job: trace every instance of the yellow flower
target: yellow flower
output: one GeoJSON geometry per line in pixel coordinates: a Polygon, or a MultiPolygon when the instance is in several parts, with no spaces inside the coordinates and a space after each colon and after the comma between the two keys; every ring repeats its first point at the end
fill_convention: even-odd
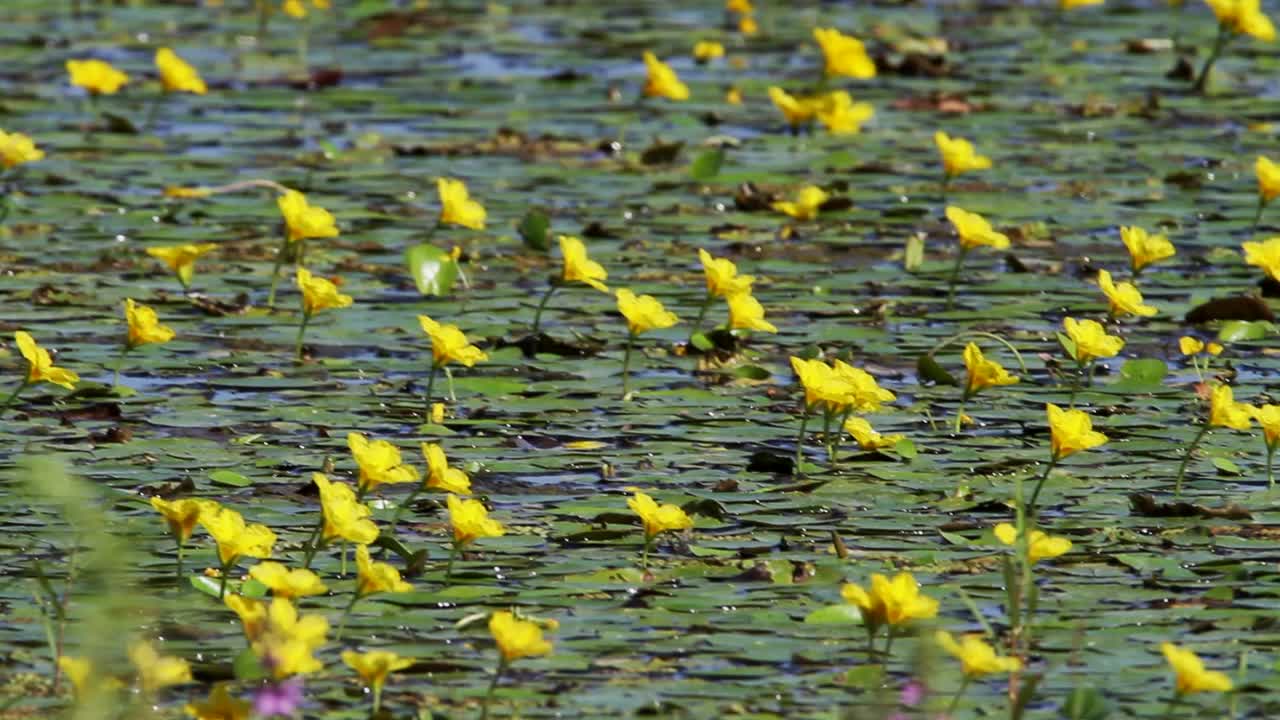
{"type": "Polygon", "coordinates": [[[725,103],[733,105],[741,105],[743,101],[741,90],[736,87],[730,87],[726,90],[725,97],[725,103]]]}
{"type": "Polygon", "coordinates": [[[105,677],[99,676],[91,661],[85,658],[63,655],[58,658],[58,666],[61,672],[69,679],[73,686],[78,700],[82,701],[97,692],[122,688],[122,684],[118,679],[109,676],[105,677]]]}
{"type": "Polygon", "coordinates": [[[1229,676],[1223,672],[1206,670],[1202,661],[1195,652],[1178,646],[1172,643],[1166,642],[1161,644],[1161,650],[1175,675],[1175,685],[1177,694],[1182,695],[1203,692],[1229,692],[1234,688],[1229,676]]]}
{"type": "Polygon", "coordinates": [[[274,678],[281,679],[297,674],[316,672],[324,666],[313,656],[313,651],[324,644],[328,628],[328,622],[324,616],[317,614],[301,616],[290,600],[282,597],[274,598],[267,610],[266,621],[260,635],[252,644],[253,651],[271,671],[274,678]]]}
{"type": "Polygon", "coordinates": [[[416,661],[409,658],[404,658],[393,652],[384,650],[373,650],[362,654],[347,649],[341,655],[343,662],[357,672],[364,683],[378,696],[387,678],[390,673],[410,668],[416,661]]]}
{"type": "Polygon", "coordinates": [[[131,298],[126,298],[125,313],[128,327],[127,336],[127,344],[130,349],[147,344],[157,344],[169,342],[175,335],[174,331],[169,327],[159,323],[157,314],[152,307],[135,303],[131,298]]]}
{"type": "Polygon", "coordinates": [[[442,424],[445,420],[446,405],[441,402],[436,402],[431,405],[430,416],[430,421],[435,424],[442,424]]]}
{"type": "Polygon", "coordinates": [[[1261,242],[1246,242],[1242,244],[1245,255],[1245,263],[1261,268],[1274,280],[1280,282],[1280,235],[1261,242]]]}
{"type": "Polygon", "coordinates": [[[67,60],[65,66],[70,76],[71,84],[83,88],[92,94],[114,94],[129,81],[129,76],[115,68],[110,64],[100,60],[93,59],[89,60],[67,60]]]}
{"type": "Polygon", "coordinates": [[[636,296],[631,290],[624,288],[616,291],[617,307],[627,321],[629,332],[636,335],[652,330],[670,328],[678,322],[678,317],[664,308],[660,301],[650,295],[636,296]]]}
{"type": "Polygon", "coordinates": [[[368,506],[358,501],[352,488],[344,483],[330,481],[323,473],[313,473],[312,478],[319,490],[324,524],[322,539],[326,541],[338,538],[358,544],[367,544],[375,541],[379,533],[376,523],[369,519],[372,512],[368,506]]]}
{"type": "Polygon", "coordinates": [[[813,120],[818,110],[817,104],[811,99],[792,96],[780,87],[773,86],[768,89],[769,96],[774,105],[782,112],[787,122],[794,128],[807,124],[813,120]]]}
{"type": "Polygon", "coordinates": [[[883,403],[895,401],[896,397],[893,393],[880,387],[874,377],[869,373],[861,369],[849,365],[839,360],[835,360],[832,368],[834,375],[848,385],[848,394],[847,409],[864,413],[880,411],[883,403]]]}
{"type": "Polygon", "coordinates": [[[220,561],[224,567],[231,567],[240,557],[269,558],[277,537],[267,526],[259,524],[247,525],[239,512],[229,508],[220,506],[209,512],[202,512],[198,521],[213,538],[217,544],[220,561]]]}
{"type": "Polygon", "coordinates": [[[715,258],[704,249],[699,249],[698,254],[704,273],[708,295],[716,297],[728,297],[742,293],[749,293],[755,278],[749,275],[738,275],[736,266],[731,260],[723,258],[715,258]]]}
{"type": "Polygon", "coordinates": [[[700,63],[705,63],[711,60],[720,58],[725,55],[725,51],[724,47],[721,43],[713,41],[698,41],[693,48],[693,58],[700,63]]]}
{"type": "Polygon", "coordinates": [[[460,499],[451,494],[446,498],[455,544],[459,546],[466,545],[480,538],[503,536],[506,531],[502,525],[488,516],[488,512],[482,501],[470,499],[460,499]]]}
{"type": "Polygon", "coordinates": [[[509,611],[497,611],[492,614],[489,624],[489,628],[501,655],[503,664],[507,664],[524,657],[534,657],[549,654],[552,650],[552,644],[543,638],[542,629],[537,623],[516,619],[509,611]]]}
{"type": "Polygon", "coordinates": [[[821,206],[829,199],[829,195],[818,186],[808,185],[799,190],[794,200],[774,202],[771,208],[798,220],[805,221],[813,220],[818,216],[821,206]]]}
{"type": "Polygon", "coordinates": [[[213,194],[211,189],[202,187],[167,186],[162,193],[167,197],[182,199],[194,199],[207,197],[213,194]]]}
{"type": "Polygon", "coordinates": [[[977,344],[970,341],[966,346],[963,352],[963,360],[966,367],[968,376],[965,393],[972,395],[988,387],[1008,385],[1019,383],[1019,378],[1010,374],[1004,367],[997,362],[986,358],[977,344]]]}
{"type": "MultiPolygon", "coordinates": [[[[285,0],[282,4],[282,9],[284,13],[296,19],[300,19],[305,18],[308,14],[308,8],[303,0],[285,0]]],[[[313,8],[321,10],[327,10],[330,6],[330,0],[311,0],[313,8]]]]}
{"type": "Polygon", "coordinates": [[[229,693],[229,682],[220,682],[211,690],[206,700],[187,704],[183,707],[185,713],[196,720],[247,720],[251,717],[252,703],[231,697],[229,693]]]}
{"type": "Polygon", "coordinates": [[[854,390],[850,380],[837,374],[834,369],[821,360],[806,360],[792,356],[790,360],[794,372],[805,390],[805,406],[810,409],[817,404],[824,403],[832,409],[843,408],[851,403],[854,390]]]}
{"type": "Polygon", "coordinates": [[[864,79],[876,77],[876,66],[867,53],[864,44],[858,39],[843,34],[835,28],[814,28],[813,35],[822,50],[825,62],[824,73],[828,76],[843,76],[864,79]]]}
{"type": "Polygon", "coordinates": [[[347,437],[348,446],[359,469],[358,485],[365,491],[372,490],[383,484],[411,483],[419,480],[419,471],[412,466],[403,463],[399,449],[387,440],[371,441],[360,433],[350,432],[347,437]]]}
{"type": "Polygon", "coordinates": [[[743,329],[776,333],[778,328],[765,320],[765,312],[761,303],[748,291],[727,296],[727,301],[729,312],[729,329],[743,329]]]}
{"type": "Polygon", "coordinates": [[[1059,0],[1059,5],[1062,10],[1071,10],[1077,8],[1103,4],[1106,0],[1059,0]]]}
{"type": "Polygon", "coordinates": [[[216,512],[219,506],[216,502],[202,499],[181,499],[173,501],[166,501],[159,497],[151,497],[150,502],[151,506],[163,516],[168,526],[170,533],[178,540],[179,544],[184,544],[188,540],[200,518],[202,513],[209,512],[216,512]]]}
{"type": "Polygon", "coordinates": [[[187,92],[201,95],[206,94],[207,90],[206,84],[196,69],[186,62],[168,47],[162,47],[156,51],[154,61],[159,71],[164,89],[169,92],[187,92]]]}
{"type": "Polygon", "coordinates": [[[0,130],[0,166],[6,169],[14,167],[18,165],[43,159],[45,155],[43,151],[37,148],[32,138],[21,133],[10,133],[0,130]]]}
{"type": "Polygon", "coordinates": [[[1111,274],[1105,270],[1100,270],[1098,274],[1098,285],[1108,299],[1110,306],[1110,312],[1113,317],[1119,318],[1129,314],[1140,316],[1153,316],[1159,311],[1153,306],[1145,305],[1141,293],[1132,283],[1124,282],[1117,285],[1112,280],[1111,274]]]}
{"type": "Polygon", "coordinates": [[[1150,235],[1145,229],[1138,227],[1120,227],[1122,241],[1131,255],[1131,267],[1135,275],[1147,266],[1161,260],[1175,256],[1176,252],[1174,247],[1164,234],[1150,235]]]}
{"type": "Polygon", "coordinates": [[[671,100],[680,101],[687,100],[690,95],[689,89],[679,78],[675,71],[668,65],[659,60],[653,53],[645,50],[643,57],[647,70],[646,82],[643,88],[643,95],[647,97],[663,97],[671,100]]]}
{"type": "Polygon", "coordinates": [[[741,33],[748,36],[757,34],[759,29],[757,21],[751,15],[744,15],[739,19],[738,28],[741,33]]]}
{"type": "Polygon", "coordinates": [[[428,469],[428,476],[425,484],[427,488],[434,490],[462,495],[470,495],[472,491],[469,477],[461,470],[449,466],[445,452],[439,444],[423,442],[421,447],[428,469]]]}
{"type": "Polygon", "coordinates": [[[1280,450],[1280,405],[1267,404],[1253,407],[1253,416],[1263,431],[1264,442],[1270,451],[1280,450]]]}
{"type": "Polygon", "coordinates": [[[754,7],[751,0],[726,0],[725,5],[726,11],[741,14],[750,14],[754,13],[754,7]]]}
{"type": "Polygon", "coordinates": [[[195,261],[200,257],[216,249],[218,245],[211,243],[202,244],[185,244],[181,245],[147,248],[146,253],[162,262],[176,273],[182,285],[188,287],[193,276],[195,261]]]}
{"type": "Polygon", "coordinates": [[[976,634],[965,634],[958,643],[949,632],[940,630],[935,633],[935,640],[939,646],[952,656],[960,660],[963,674],[969,678],[975,678],[990,674],[1018,671],[1022,666],[1020,660],[1014,657],[999,656],[993,647],[976,634]]]}
{"type": "Polygon", "coordinates": [[[1046,408],[1051,434],[1051,451],[1054,458],[1063,459],[1077,452],[1088,450],[1106,443],[1108,439],[1105,435],[1092,429],[1091,419],[1085,411],[1076,409],[1064,410],[1055,404],[1049,403],[1046,408]]]}
{"type": "Polygon", "coordinates": [[[321,207],[310,205],[305,195],[295,190],[288,190],[277,198],[277,204],[285,222],[289,243],[306,239],[336,237],[339,233],[334,217],[329,211],[321,207]]]}
{"type": "Polygon", "coordinates": [[[63,387],[67,389],[74,389],[74,385],[79,381],[79,377],[75,372],[54,366],[52,358],[48,350],[38,345],[31,335],[24,331],[16,331],[14,337],[22,356],[27,360],[29,366],[26,383],[31,384],[46,381],[63,387]]]}
{"type": "Polygon", "coordinates": [[[1108,358],[1116,356],[1126,344],[1121,337],[1108,335],[1104,326],[1090,319],[1078,320],[1067,316],[1063,322],[1065,333],[1074,343],[1074,352],[1072,356],[1079,364],[1084,365],[1096,358],[1108,358]]]}
{"type": "Polygon", "coordinates": [[[358,572],[358,584],[357,595],[364,596],[382,592],[399,593],[412,591],[413,587],[410,583],[403,581],[398,570],[390,564],[372,560],[367,545],[357,545],[356,557],[358,572]]]}
{"type": "Polygon", "coordinates": [[[1264,156],[1257,156],[1255,167],[1259,189],[1259,194],[1264,202],[1269,202],[1280,195],[1280,166],[1264,156]]]}
{"type": "Polygon", "coordinates": [[[953,138],[943,131],[935,131],[934,139],[942,158],[945,174],[949,177],[954,177],[970,171],[988,169],[993,165],[990,158],[977,153],[974,146],[970,141],[960,138],[953,138]]]}
{"type": "Polygon", "coordinates": [[[1255,409],[1251,405],[1234,401],[1232,388],[1225,384],[1218,384],[1212,389],[1210,400],[1209,425],[1213,427],[1225,427],[1240,430],[1246,430],[1250,428],[1255,409]]]}
{"type": "Polygon", "coordinates": [[[608,292],[608,288],[603,282],[608,276],[604,268],[598,263],[589,259],[586,248],[581,240],[573,236],[559,235],[559,242],[563,260],[562,282],[582,282],[602,292],[608,292]]]}
{"type": "Polygon", "coordinates": [[[995,249],[1004,249],[1008,247],[1010,242],[1006,235],[995,231],[987,220],[977,213],[972,213],[955,206],[948,206],[945,211],[946,216],[953,226],[958,235],[962,250],[967,250],[981,246],[989,246],[995,249]]]}
{"type": "Polygon", "coordinates": [[[290,599],[326,593],[327,589],[320,577],[307,568],[287,568],[280,563],[272,561],[263,561],[249,569],[249,576],[269,588],[273,596],[290,599]]]}
{"type": "Polygon", "coordinates": [[[1273,41],[1276,36],[1276,30],[1271,20],[1261,9],[1259,0],[1205,0],[1216,16],[1221,26],[1237,34],[1248,35],[1267,42],[1273,41]]]}
{"type": "Polygon", "coordinates": [[[174,657],[160,656],[150,643],[140,642],[130,646],[127,654],[137,673],[139,687],[144,694],[151,694],[162,688],[193,681],[190,668],[186,660],[174,657]]]}
{"type": "MultiPolygon", "coordinates": [[[[1050,536],[1041,530],[1032,530],[1029,536],[1028,551],[1030,560],[1033,564],[1043,559],[1053,559],[1070,551],[1073,545],[1067,538],[1050,536]]],[[[1011,546],[1017,543],[1017,529],[1010,523],[1001,523],[994,527],[994,535],[1001,543],[1011,546]]]]}
{"type": "Polygon", "coordinates": [[[304,268],[298,268],[296,276],[297,284],[303,295],[303,306],[304,314],[309,317],[315,313],[323,310],[349,307],[353,302],[352,296],[340,293],[335,283],[323,277],[316,277],[304,268]]]}
{"type": "Polygon", "coordinates": [[[488,359],[487,354],[474,345],[470,344],[464,333],[456,325],[439,323],[425,315],[419,315],[418,320],[423,331],[430,337],[434,364],[439,368],[454,361],[468,367],[488,359]]]}
{"type": "Polygon", "coordinates": [[[437,181],[437,190],[442,207],[439,222],[443,224],[453,224],[476,230],[484,230],[487,213],[483,205],[469,196],[468,188],[463,181],[439,177],[437,181]]]}
{"type": "Polygon", "coordinates": [[[860,586],[846,583],[842,588],[842,595],[847,602],[860,608],[865,623],[873,630],[884,624],[900,625],[919,619],[929,619],[936,616],[939,601],[920,594],[917,582],[909,572],[901,572],[891,580],[880,574],[872,574],[871,579],[871,588],[869,592],[860,586]]]}
{"type": "Polygon", "coordinates": [[[861,417],[854,416],[847,419],[843,426],[844,430],[850,434],[863,450],[874,450],[894,446],[905,437],[900,434],[885,436],[874,430],[869,421],[861,417]]]}
{"type": "Polygon", "coordinates": [[[1185,356],[1192,356],[1198,354],[1203,351],[1205,347],[1205,343],[1197,338],[1190,336],[1184,336],[1179,339],[1179,348],[1181,353],[1185,356]]]}
{"type": "Polygon", "coordinates": [[[861,126],[874,117],[874,109],[871,104],[863,102],[855,103],[847,91],[840,90],[823,95],[814,101],[815,113],[818,120],[833,134],[855,134],[861,131],[861,126]]]}
{"type": "Polygon", "coordinates": [[[228,594],[224,596],[224,604],[236,613],[242,624],[242,628],[245,636],[251,643],[257,641],[266,631],[268,624],[268,604],[261,600],[234,594],[228,594]]]}
{"type": "Polygon", "coordinates": [[[628,506],[642,519],[646,541],[650,541],[662,532],[689,529],[693,527],[693,521],[680,507],[673,504],[666,504],[660,505],[645,493],[635,490],[632,498],[627,499],[628,506]]]}

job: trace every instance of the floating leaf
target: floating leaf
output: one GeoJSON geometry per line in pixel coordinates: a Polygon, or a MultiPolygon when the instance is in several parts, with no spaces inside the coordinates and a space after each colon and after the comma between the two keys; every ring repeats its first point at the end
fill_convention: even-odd
{"type": "Polygon", "coordinates": [[[457,263],[449,253],[429,244],[418,244],[407,249],[405,257],[407,266],[420,293],[429,296],[447,295],[453,288],[458,276],[457,263]]]}

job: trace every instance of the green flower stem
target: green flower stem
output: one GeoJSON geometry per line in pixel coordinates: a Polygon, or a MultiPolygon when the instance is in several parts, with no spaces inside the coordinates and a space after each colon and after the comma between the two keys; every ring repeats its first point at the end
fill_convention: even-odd
{"type": "Polygon", "coordinates": [[[953,308],[955,291],[964,259],[967,253],[967,249],[962,246],[959,250],[948,281],[948,291],[945,309],[949,311],[953,308]]]}
{"type": "Polygon", "coordinates": [[[270,0],[255,0],[257,12],[257,37],[260,39],[264,38],[267,32],[268,22],[271,12],[271,5],[270,0]]]}
{"type": "Polygon", "coordinates": [[[1030,523],[1034,525],[1036,513],[1035,510],[1036,502],[1043,486],[1052,471],[1056,466],[1060,459],[1058,455],[1054,454],[1051,458],[1044,472],[1040,477],[1027,504],[1026,513],[1030,523]]]}
{"type": "Polygon", "coordinates": [[[315,526],[305,545],[306,551],[304,558],[304,569],[309,569],[312,562],[317,552],[324,546],[324,540],[320,537],[323,530],[324,522],[323,517],[315,526]]]}
{"type": "Polygon", "coordinates": [[[338,628],[334,638],[335,643],[340,640],[343,633],[348,619],[356,603],[364,596],[356,590],[349,602],[345,607],[341,616],[338,628]]]}
{"type": "Polygon", "coordinates": [[[380,712],[383,686],[384,685],[380,682],[374,684],[373,688],[373,705],[372,710],[375,715],[380,712]]]}
{"type": "Polygon", "coordinates": [[[286,233],[278,250],[276,258],[272,269],[271,280],[267,302],[268,309],[273,309],[275,300],[279,277],[279,272],[289,247],[290,241],[286,233]]]}
{"type": "Polygon", "coordinates": [[[964,675],[961,683],[957,691],[951,700],[943,716],[949,717],[953,714],[966,691],[970,683],[971,679],[968,675],[964,675]]]}
{"type": "Polygon", "coordinates": [[[3,224],[7,218],[12,208],[11,200],[8,194],[4,192],[0,192],[0,224],[3,224]]]}
{"type": "Polygon", "coordinates": [[[450,584],[452,572],[454,564],[464,545],[465,544],[456,540],[451,545],[450,553],[446,567],[445,583],[446,587],[450,584]]]}
{"type": "Polygon", "coordinates": [[[829,405],[824,405],[823,414],[823,442],[827,451],[829,463],[834,463],[834,451],[833,442],[831,438],[831,426],[833,418],[833,411],[829,405]]]}
{"type": "Polygon", "coordinates": [[[1180,497],[1184,477],[1186,469],[1195,449],[1210,429],[1210,423],[1206,421],[1186,449],[1182,462],[1180,464],[1176,479],[1175,490],[1175,498],[1180,497]]]}
{"type": "Polygon", "coordinates": [[[1078,361],[1077,370],[1074,376],[1069,397],[1069,409],[1075,409],[1075,399],[1077,395],[1082,389],[1083,384],[1082,380],[1086,373],[1087,369],[1091,370],[1094,360],[1090,359],[1088,363],[1078,361]]]}
{"type": "Polygon", "coordinates": [[[298,37],[298,60],[302,70],[305,74],[309,69],[309,40],[311,29],[311,16],[309,12],[307,16],[304,20],[302,29],[298,37]]]}
{"type": "Polygon", "coordinates": [[[803,444],[807,425],[810,413],[810,409],[808,405],[802,402],[802,413],[800,426],[796,441],[793,474],[797,476],[801,475],[801,465],[803,458],[803,444]]]}
{"type": "Polygon", "coordinates": [[[229,563],[224,563],[221,565],[219,594],[218,596],[220,601],[224,598],[230,571],[234,566],[234,560],[229,563]]]}
{"type": "Polygon", "coordinates": [[[889,625],[887,631],[887,639],[884,651],[885,663],[886,666],[891,658],[891,652],[896,636],[893,625],[889,625]]]}
{"type": "Polygon", "coordinates": [[[16,400],[21,392],[31,384],[28,376],[24,376],[23,380],[17,386],[0,407],[0,415],[1,417],[16,400]]]}
{"type": "Polygon", "coordinates": [[[1210,72],[1231,38],[1232,31],[1224,24],[1220,24],[1212,49],[1203,66],[1194,86],[1195,92],[1203,94],[1206,90],[1210,72]]]}
{"type": "Polygon", "coordinates": [[[497,667],[482,704],[482,711],[480,716],[480,720],[488,720],[491,704],[495,694],[499,681],[507,667],[507,663],[505,658],[501,658],[497,667]]]}
{"type": "Polygon", "coordinates": [[[947,202],[950,184],[952,180],[952,175],[944,171],[943,177],[940,188],[941,198],[941,203],[945,206],[947,202]]]}
{"type": "Polygon", "coordinates": [[[965,407],[972,394],[968,388],[966,387],[956,412],[954,423],[954,432],[958,434],[962,431],[962,427],[965,407]]]}
{"type": "MultiPolygon", "coordinates": [[[[1030,528],[1034,523],[1033,515],[1028,510],[1028,504],[1024,499],[1024,484],[1020,474],[1015,482],[1015,507],[1016,521],[1015,555],[1017,559],[1020,579],[1018,593],[1019,611],[1019,622],[1013,627],[1016,639],[1015,647],[1019,642],[1028,654],[1032,643],[1030,638],[1033,609],[1030,598],[1031,582],[1031,565],[1029,561],[1029,536],[1030,528]]],[[[1058,459],[1054,456],[1037,486],[1036,493],[1058,459]]]]}
{"type": "Polygon", "coordinates": [[[428,381],[425,393],[425,410],[426,416],[429,420],[431,413],[431,408],[433,389],[436,376],[440,366],[438,363],[433,362],[429,375],[428,381]]]}
{"type": "Polygon", "coordinates": [[[176,577],[179,582],[180,582],[184,574],[184,568],[185,542],[180,538],[176,538],[177,550],[176,577]]]}
{"type": "Polygon", "coordinates": [[[304,267],[304,261],[306,249],[306,238],[305,237],[298,239],[295,255],[295,268],[300,268],[304,267]]]}
{"type": "Polygon", "coordinates": [[[1266,472],[1269,488],[1275,488],[1275,481],[1273,469],[1273,462],[1277,449],[1280,448],[1280,443],[1267,446],[1266,472]]]}
{"type": "Polygon", "coordinates": [[[1267,205],[1267,202],[1264,195],[1260,192],[1256,210],[1251,225],[1251,234],[1256,234],[1262,215],[1267,205]]]}
{"type": "Polygon", "coordinates": [[[112,385],[113,389],[119,389],[119,377],[121,368],[127,355],[133,347],[126,342],[122,347],[113,368],[113,380],[112,385]]]}
{"type": "Polygon", "coordinates": [[[692,337],[701,331],[703,321],[711,303],[715,296],[708,292],[702,302],[697,317],[692,326],[690,334],[690,341],[692,341],[692,337]]]}
{"type": "Polygon", "coordinates": [[[634,342],[636,338],[636,333],[632,330],[628,335],[624,357],[622,371],[622,395],[624,399],[627,396],[629,388],[629,376],[630,366],[634,342]]]}
{"type": "Polygon", "coordinates": [[[303,342],[305,330],[311,319],[311,313],[304,312],[302,320],[300,324],[295,343],[295,355],[298,362],[303,362],[303,342]]]}
{"type": "Polygon", "coordinates": [[[649,565],[649,556],[656,537],[646,534],[642,551],[642,568],[645,573],[648,573],[649,565]]]}
{"type": "Polygon", "coordinates": [[[549,301],[559,286],[553,282],[540,301],[537,307],[533,321],[532,330],[531,334],[536,335],[539,333],[542,314],[549,301]]]}
{"type": "Polygon", "coordinates": [[[146,132],[152,128],[161,104],[165,97],[163,90],[159,95],[155,96],[148,105],[141,130],[142,132],[146,132]]]}

